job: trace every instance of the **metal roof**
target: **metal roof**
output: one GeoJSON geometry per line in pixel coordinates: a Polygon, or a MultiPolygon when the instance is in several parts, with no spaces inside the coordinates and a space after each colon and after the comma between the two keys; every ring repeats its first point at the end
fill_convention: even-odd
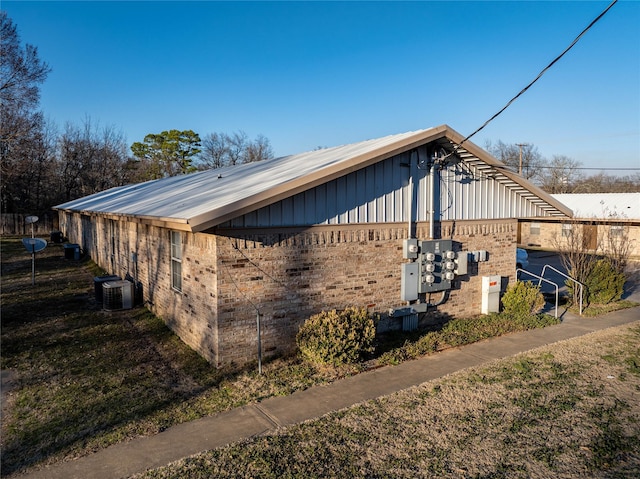
{"type": "MultiPolygon", "coordinates": [[[[142,221],[190,231],[202,231],[236,217],[409,150],[436,140],[449,151],[464,138],[446,125],[438,127],[398,134],[352,144],[302,153],[259,162],[226,167],[114,188],[59,205],[54,208],[65,211],[128,217],[142,221]]],[[[550,215],[571,216],[571,211],[562,204],[518,175],[505,168],[504,164],[470,142],[465,142],[464,147],[458,149],[457,156],[477,169],[487,172],[539,205],[550,215]]]]}
{"type": "Polygon", "coordinates": [[[591,193],[569,194],[553,194],[552,197],[566,205],[574,211],[574,216],[580,218],[616,219],[631,220],[640,220],[640,192],[633,193],[591,193]]]}

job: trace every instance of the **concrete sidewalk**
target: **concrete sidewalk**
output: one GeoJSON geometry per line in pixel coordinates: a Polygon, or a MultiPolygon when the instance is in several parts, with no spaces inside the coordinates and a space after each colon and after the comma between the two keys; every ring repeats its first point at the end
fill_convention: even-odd
{"type": "Polygon", "coordinates": [[[443,352],[396,366],[385,367],[344,379],[328,385],[315,387],[284,397],[275,397],[217,415],[178,425],[154,436],[137,439],[110,447],[92,455],[72,461],[56,464],[27,475],[19,476],[31,479],[59,479],[84,478],[107,479],[127,477],[150,468],[156,468],[185,457],[271,431],[279,427],[299,423],[371,399],[385,395],[447,375],[460,370],[564,340],[640,320],[640,307],[615,312],[593,319],[583,318],[565,313],[561,324],[541,329],[511,334],[443,352]]]}

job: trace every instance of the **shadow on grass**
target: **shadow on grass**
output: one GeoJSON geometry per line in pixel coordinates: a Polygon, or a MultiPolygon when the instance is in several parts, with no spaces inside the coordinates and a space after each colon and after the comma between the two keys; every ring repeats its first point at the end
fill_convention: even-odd
{"type": "Polygon", "coordinates": [[[171,416],[177,406],[219,384],[225,377],[181,342],[161,321],[143,309],[107,313],[100,310],[93,294],[93,278],[85,262],[66,261],[61,252],[53,248],[40,254],[36,286],[31,285],[30,255],[23,249],[7,247],[7,243],[21,241],[2,238],[3,283],[2,294],[2,368],[14,371],[16,388],[12,391],[12,406],[3,416],[2,475],[6,476],[57,456],[73,457],[105,446],[121,438],[157,432],[164,413],[169,423],[176,422],[171,416]]]}

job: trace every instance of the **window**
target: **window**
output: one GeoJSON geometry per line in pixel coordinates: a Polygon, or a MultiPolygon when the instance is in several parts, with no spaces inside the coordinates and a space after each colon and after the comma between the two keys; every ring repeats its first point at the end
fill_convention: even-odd
{"type": "Polygon", "coordinates": [[[533,222],[531,223],[530,224],[530,235],[539,235],[540,233],[540,223],[538,222],[533,222]]]}
{"type": "Polygon", "coordinates": [[[567,237],[571,237],[572,233],[572,224],[562,224],[562,237],[569,238],[567,237]]]}
{"type": "Polygon", "coordinates": [[[180,232],[171,231],[171,285],[174,290],[178,291],[182,291],[182,274],[181,270],[182,256],[182,238],[180,232]]]}
{"type": "Polygon", "coordinates": [[[624,234],[624,230],[623,226],[619,225],[613,225],[611,226],[610,227],[610,236],[613,237],[622,237],[624,234]]]}

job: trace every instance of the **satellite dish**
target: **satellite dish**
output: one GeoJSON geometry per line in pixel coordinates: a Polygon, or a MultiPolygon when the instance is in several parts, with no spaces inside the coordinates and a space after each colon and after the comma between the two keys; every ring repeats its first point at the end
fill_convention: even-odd
{"type": "Polygon", "coordinates": [[[40,219],[36,216],[27,216],[25,219],[25,224],[31,224],[35,223],[40,219]]]}
{"type": "Polygon", "coordinates": [[[45,249],[47,245],[47,241],[39,238],[23,238],[22,240],[23,244],[29,253],[36,253],[41,251],[45,249]]]}

